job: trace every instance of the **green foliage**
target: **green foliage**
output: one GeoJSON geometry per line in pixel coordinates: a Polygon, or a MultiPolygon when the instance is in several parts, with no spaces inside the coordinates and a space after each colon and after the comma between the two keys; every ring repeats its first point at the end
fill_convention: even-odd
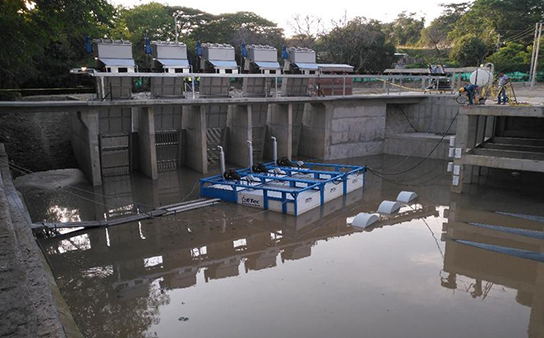
{"type": "Polygon", "coordinates": [[[2,0],[0,3],[0,40],[2,43],[2,51],[0,55],[0,88],[10,88],[20,85],[18,84],[35,74],[35,68],[32,62],[34,56],[40,53],[39,36],[34,32],[39,32],[37,25],[32,20],[32,11],[26,5],[25,0],[2,0]]]}
{"type": "Polygon", "coordinates": [[[215,16],[206,24],[194,30],[191,35],[194,39],[198,39],[203,42],[211,42],[228,43],[238,47],[244,42],[247,44],[268,44],[280,48],[284,41],[283,30],[278,28],[276,24],[251,12],[237,12],[215,16]]]}
{"type": "MultiPolygon", "coordinates": [[[[142,45],[146,36],[153,40],[174,40],[174,16],[177,16],[180,40],[186,43],[190,54],[194,49],[196,40],[232,44],[239,54],[241,43],[274,45],[279,51],[285,42],[283,30],[274,23],[251,12],[243,12],[215,15],[191,8],[151,2],[130,8],[112,6],[108,0],[0,0],[0,38],[4,52],[0,54],[0,88],[27,87],[70,87],[82,78],[69,75],[70,67],[94,65],[93,57],[85,52],[85,36],[131,40],[133,44],[134,58],[141,69],[147,64],[142,45]]],[[[395,46],[426,47],[422,49],[412,49],[408,52],[415,62],[477,65],[483,61],[491,47],[495,47],[499,33],[502,41],[510,42],[486,59],[506,71],[527,70],[531,55],[531,29],[537,21],[544,20],[544,0],[475,0],[471,3],[445,4],[443,13],[425,28],[423,18],[418,18],[415,13],[401,12],[393,22],[386,24],[362,18],[348,20],[344,17],[328,32],[324,32],[320,18],[300,17],[296,24],[296,36],[289,40],[292,45],[309,45],[318,52],[323,61],[350,63],[360,72],[381,71],[391,65],[395,46]],[[450,60],[445,59],[451,48],[450,60]]],[[[542,57],[538,68],[544,66],[542,57]]]]}
{"type": "Polygon", "coordinates": [[[534,24],[540,20],[544,19],[544,1],[540,0],[476,0],[469,9],[466,14],[462,16],[451,33],[451,37],[457,39],[467,35],[472,35],[477,37],[488,44],[495,43],[497,38],[497,34],[508,37],[534,26],[534,24]]]}
{"type": "Polygon", "coordinates": [[[76,78],[69,74],[69,69],[81,65],[82,61],[90,58],[85,51],[85,36],[104,36],[113,23],[112,19],[115,13],[115,8],[109,4],[107,0],[81,0],[77,1],[69,0],[36,0],[33,12],[33,20],[40,28],[41,33],[40,40],[42,51],[34,57],[34,65],[40,71],[40,76],[23,85],[34,87],[46,87],[71,86],[75,84],[76,78]]]}
{"type": "Polygon", "coordinates": [[[395,47],[386,41],[386,36],[382,31],[383,27],[378,21],[357,17],[334,29],[328,34],[323,37],[320,42],[323,48],[327,53],[324,61],[328,62],[343,63],[349,64],[355,67],[355,72],[375,72],[382,71],[391,65],[395,51],[395,47]]]}
{"type": "Polygon", "coordinates": [[[466,13],[469,3],[454,3],[450,4],[444,4],[440,5],[444,8],[442,15],[432,21],[430,25],[422,30],[421,34],[420,45],[433,48],[439,53],[439,50],[448,47],[452,42],[448,35],[453,29],[460,18],[466,13]]]}
{"type": "Polygon", "coordinates": [[[174,16],[178,16],[178,22],[179,40],[186,43],[190,54],[194,49],[196,40],[203,42],[227,43],[233,45],[238,53],[242,42],[249,44],[270,44],[280,48],[284,41],[282,30],[277,28],[276,24],[250,12],[241,12],[218,15],[212,15],[199,10],[185,7],[169,7],[156,2],[140,5],[130,9],[121,9],[116,25],[123,28],[114,32],[113,38],[130,40],[133,44],[134,58],[141,68],[146,64],[143,44],[146,36],[151,40],[161,40],[166,41],[175,39],[174,16]]]}
{"type": "Polygon", "coordinates": [[[486,44],[478,38],[473,36],[466,36],[459,39],[456,43],[450,54],[450,58],[458,62],[462,66],[479,66],[482,62],[488,51],[488,48],[486,44]]]}
{"type": "Polygon", "coordinates": [[[402,11],[394,21],[383,26],[384,33],[386,34],[390,42],[397,46],[415,45],[420,40],[421,32],[424,27],[424,18],[416,19],[416,13],[411,13],[407,14],[406,11],[402,11]]]}
{"type": "Polygon", "coordinates": [[[529,71],[531,55],[523,44],[517,43],[512,42],[501,48],[495,53],[486,59],[486,62],[490,62],[495,65],[495,69],[500,71],[507,72],[525,71],[529,71]]]}
{"type": "Polygon", "coordinates": [[[74,78],[69,75],[69,68],[77,65],[86,58],[84,46],[85,35],[102,36],[112,24],[111,18],[116,10],[105,0],[82,0],[78,1],[64,0],[36,0],[32,2],[20,0],[1,0],[0,5],[0,39],[7,53],[0,53],[0,76],[2,80],[1,87],[16,87],[21,85],[36,87],[45,86],[49,87],[62,86],[69,86],[73,84],[74,78]]]}

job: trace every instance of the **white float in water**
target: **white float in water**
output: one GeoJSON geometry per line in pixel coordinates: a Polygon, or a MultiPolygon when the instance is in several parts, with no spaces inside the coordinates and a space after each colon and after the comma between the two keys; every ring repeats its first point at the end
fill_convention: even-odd
{"type": "Polygon", "coordinates": [[[399,210],[401,206],[398,202],[392,201],[383,201],[380,205],[378,209],[378,212],[384,214],[391,214],[395,213],[399,210]]]}
{"type": "Polygon", "coordinates": [[[376,214],[363,213],[359,213],[353,220],[352,222],[352,226],[359,228],[364,229],[368,227],[379,220],[379,216],[376,214]]]}
{"type": "Polygon", "coordinates": [[[415,192],[407,191],[402,191],[398,194],[397,198],[397,202],[406,203],[408,203],[417,198],[418,196],[415,192]]]}

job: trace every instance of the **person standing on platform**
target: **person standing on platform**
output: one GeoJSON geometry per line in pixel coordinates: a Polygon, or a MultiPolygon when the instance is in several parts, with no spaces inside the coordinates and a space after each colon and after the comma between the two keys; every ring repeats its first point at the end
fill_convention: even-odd
{"type": "Polygon", "coordinates": [[[507,91],[506,92],[506,87],[509,82],[509,79],[507,75],[506,75],[502,72],[501,71],[498,75],[499,80],[498,87],[498,97],[497,97],[499,106],[501,103],[507,104],[508,100],[507,91]]]}

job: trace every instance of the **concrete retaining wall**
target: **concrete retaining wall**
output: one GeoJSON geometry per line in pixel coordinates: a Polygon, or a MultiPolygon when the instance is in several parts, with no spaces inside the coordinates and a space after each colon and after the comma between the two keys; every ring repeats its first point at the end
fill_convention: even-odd
{"type": "Polygon", "coordinates": [[[386,138],[384,150],[384,154],[420,157],[425,157],[430,153],[430,158],[444,159],[448,158],[449,137],[446,138],[440,142],[440,138],[446,131],[448,135],[454,135],[457,128],[457,123],[453,121],[460,107],[451,96],[433,96],[427,98],[416,104],[389,104],[387,108],[386,129],[386,138]],[[437,141],[441,143],[436,148],[431,154],[432,149],[437,145],[437,141]]]}
{"type": "Polygon", "coordinates": [[[0,143],[0,319],[0,337],[83,337],[77,328],[66,304],[60,295],[51,272],[46,266],[45,260],[35,241],[30,225],[31,221],[25,206],[13,184],[4,147],[0,143]]]}
{"type": "Polygon", "coordinates": [[[451,123],[458,111],[460,107],[453,96],[430,96],[415,104],[388,104],[387,113],[387,127],[386,134],[389,135],[400,133],[413,132],[421,132],[443,134],[451,124],[448,134],[455,134],[456,130],[456,123],[451,123]]]}
{"type": "Polygon", "coordinates": [[[383,153],[383,149],[385,137],[386,115],[386,102],[377,100],[367,100],[359,102],[335,102],[324,104],[308,104],[307,111],[304,118],[299,149],[299,154],[304,156],[330,160],[379,154],[383,153]]]}
{"type": "Polygon", "coordinates": [[[399,134],[388,136],[385,142],[384,152],[385,154],[415,157],[428,157],[434,159],[448,159],[449,143],[449,135],[443,138],[439,135],[426,133],[402,133],[404,134],[399,134]]]}

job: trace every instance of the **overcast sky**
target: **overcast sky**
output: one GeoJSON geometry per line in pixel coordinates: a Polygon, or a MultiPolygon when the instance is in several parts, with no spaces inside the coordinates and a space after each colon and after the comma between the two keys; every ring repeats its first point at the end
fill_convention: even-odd
{"type": "MultiPolygon", "coordinates": [[[[338,2],[334,1],[306,0],[253,1],[249,0],[239,0],[235,1],[219,0],[170,0],[162,1],[157,1],[174,6],[183,6],[195,8],[214,14],[242,11],[250,11],[277,23],[280,27],[285,29],[286,35],[290,35],[292,31],[288,23],[296,13],[321,17],[326,26],[333,19],[338,19],[347,11],[348,18],[359,16],[376,19],[386,22],[394,20],[401,11],[416,12],[418,16],[425,17],[427,25],[442,12],[441,3],[463,2],[467,0],[374,0],[346,1],[338,2]]],[[[152,0],[108,0],[113,4],[119,4],[129,7],[150,2],[152,0]]]]}

